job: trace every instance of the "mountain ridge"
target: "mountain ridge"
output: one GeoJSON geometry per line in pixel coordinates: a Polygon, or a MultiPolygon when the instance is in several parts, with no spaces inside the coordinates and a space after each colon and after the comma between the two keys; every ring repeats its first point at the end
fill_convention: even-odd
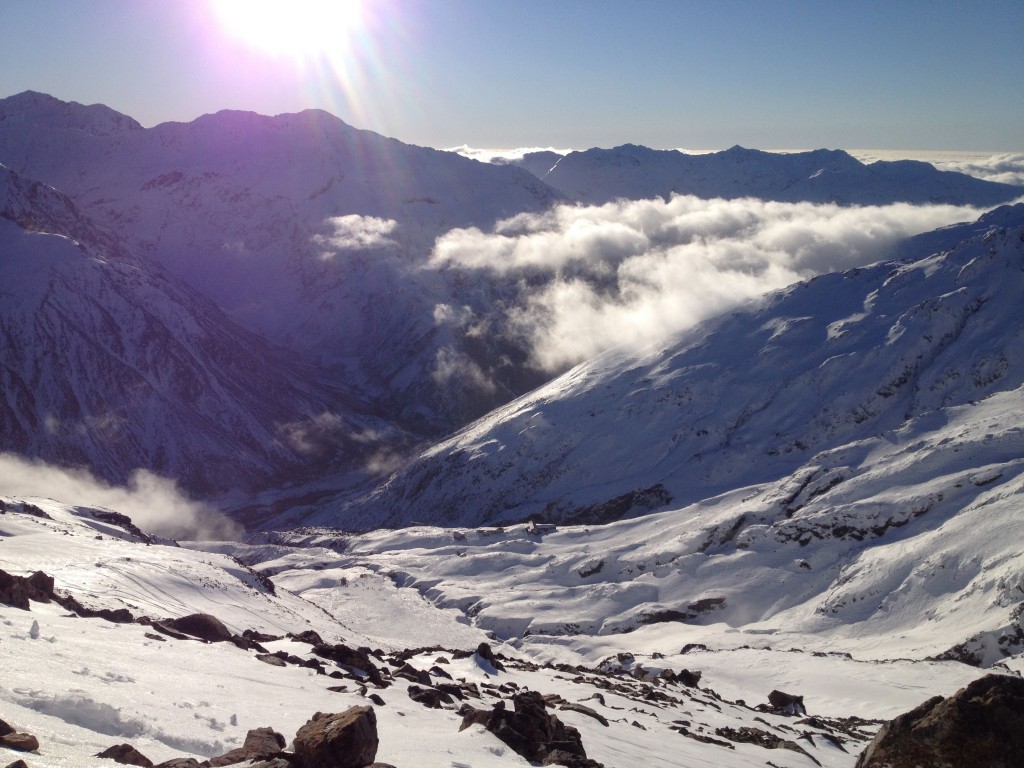
{"type": "Polygon", "coordinates": [[[913,160],[881,161],[864,164],[842,150],[817,149],[805,152],[772,153],[736,145],[724,151],[692,155],[676,150],[656,150],[627,143],[610,149],[595,148],[567,153],[551,165],[551,153],[526,154],[521,160],[507,161],[525,168],[574,201],[600,205],[618,198],[642,199],[683,194],[730,199],[746,196],[785,202],[803,201],[848,204],[882,204],[894,202],[998,205],[1024,195],[1024,188],[977,179],[948,171],[939,171],[929,164],[913,160]]]}

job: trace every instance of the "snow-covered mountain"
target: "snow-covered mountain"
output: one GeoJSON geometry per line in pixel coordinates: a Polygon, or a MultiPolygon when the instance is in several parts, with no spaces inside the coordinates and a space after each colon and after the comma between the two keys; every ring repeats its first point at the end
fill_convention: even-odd
{"type": "Polygon", "coordinates": [[[843,204],[881,204],[895,202],[997,205],[1022,196],[1024,188],[985,181],[954,172],[939,171],[928,163],[907,160],[861,163],[843,150],[820,150],[792,153],[772,153],[735,146],[718,153],[689,154],[675,150],[656,150],[629,144],[609,149],[593,148],[559,157],[551,152],[528,154],[515,163],[528,170],[572,200],[598,205],[618,198],[639,199],[685,194],[706,198],[756,197],[765,200],[827,202],[843,204]]]}
{"type": "Polygon", "coordinates": [[[304,476],[327,459],[334,470],[362,468],[366,451],[390,432],[393,441],[402,436],[384,420],[372,417],[343,389],[321,383],[299,359],[236,325],[205,298],[145,258],[133,255],[130,247],[88,220],[65,195],[0,166],[0,392],[0,427],[4,450],[65,466],[86,466],[109,481],[123,483],[137,467],[155,469],[177,479],[195,492],[220,494],[226,489],[263,487],[295,475],[304,476]],[[333,435],[327,446],[317,444],[314,434],[325,413],[333,415],[333,435]]]}
{"type": "Polygon", "coordinates": [[[560,196],[524,170],[475,162],[452,153],[407,145],[348,125],[321,110],[273,117],[227,110],[186,123],[166,123],[147,130],[104,107],[66,103],[42,94],[27,92],[0,101],[0,161],[19,173],[53,186],[73,199],[81,211],[202,293],[239,324],[318,363],[336,367],[334,375],[416,429],[445,431],[525,390],[478,391],[468,382],[434,383],[439,358],[479,354],[477,342],[467,354],[463,339],[449,338],[437,329],[434,314],[437,303],[463,304],[454,288],[423,267],[436,236],[451,227],[490,226],[498,219],[527,211],[542,211],[560,196]]]}
{"type": "Polygon", "coordinates": [[[630,350],[614,351],[583,364],[539,389],[503,407],[429,449],[368,496],[317,509],[311,520],[339,519],[367,528],[429,520],[459,526],[525,520],[600,522],[693,502],[740,487],[779,479],[846,445],[856,456],[865,440],[894,435],[915,421],[1002,392],[1014,391],[1024,383],[1024,332],[1017,303],[1024,289],[1024,205],[992,213],[970,228],[984,231],[960,242],[964,227],[950,228],[946,250],[903,262],[878,264],[803,282],[746,308],[696,327],[673,343],[638,354],[630,350]]]}

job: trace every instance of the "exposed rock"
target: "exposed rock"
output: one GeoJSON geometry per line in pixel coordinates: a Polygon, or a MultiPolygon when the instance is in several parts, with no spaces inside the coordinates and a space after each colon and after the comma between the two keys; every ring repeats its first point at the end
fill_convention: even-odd
{"type": "Polygon", "coordinates": [[[201,763],[194,758],[190,757],[178,757],[162,762],[153,767],[156,768],[201,768],[201,763]]]}
{"type": "Polygon", "coordinates": [[[1024,679],[1001,675],[988,675],[971,683],[948,698],[935,697],[884,725],[857,761],[856,768],[911,768],[922,765],[956,768],[1024,767],[1024,679]]]}
{"type": "Polygon", "coordinates": [[[163,634],[178,640],[194,640],[195,638],[177,630],[163,622],[155,621],[151,623],[152,628],[163,634]]]}
{"type": "Polygon", "coordinates": [[[283,735],[274,731],[270,726],[249,730],[242,747],[234,749],[223,755],[209,759],[209,765],[214,768],[252,760],[262,760],[277,757],[285,747],[286,741],[283,735]]]}
{"type": "Polygon", "coordinates": [[[332,660],[344,667],[361,671],[366,674],[369,680],[380,687],[384,687],[384,682],[377,667],[370,661],[369,654],[363,649],[353,649],[341,643],[337,644],[325,644],[313,645],[312,652],[320,657],[332,660]]]}
{"type": "Polygon", "coordinates": [[[556,716],[547,713],[544,698],[536,691],[524,691],[513,695],[515,711],[511,712],[505,709],[504,702],[500,702],[489,712],[475,709],[466,705],[460,712],[465,716],[460,730],[474,723],[481,724],[519,755],[532,762],[539,762],[545,765],[556,764],[585,768],[597,768],[601,765],[587,758],[578,730],[561,722],[556,716]]]}
{"type": "Polygon", "coordinates": [[[14,728],[5,721],[0,718],[0,737],[12,733],[14,733],[16,729],[14,728]]]}
{"type": "Polygon", "coordinates": [[[17,751],[32,752],[38,750],[39,743],[36,737],[28,733],[16,732],[11,732],[0,737],[0,746],[17,751]]]}
{"type": "Polygon", "coordinates": [[[6,768],[28,768],[28,766],[23,759],[19,759],[7,765],[6,768]]]}
{"type": "Polygon", "coordinates": [[[392,673],[394,677],[401,677],[415,683],[423,685],[430,686],[432,683],[429,673],[425,671],[417,669],[407,662],[397,670],[392,673]]]}
{"type": "Polygon", "coordinates": [[[0,569],[0,604],[6,605],[24,610],[30,610],[29,600],[47,603],[53,598],[54,581],[52,577],[42,572],[36,572],[28,577],[15,576],[0,569]]]}
{"type": "Polygon", "coordinates": [[[254,657],[260,661],[273,666],[282,667],[286,667],[287,663],[284,659],[272,654],[258,654],[254,657]]]}
{"type": "Polygon", "coordinates": [[[371,706],[352,707],[341,713],[332,714],[316,713],[295,735],[294,748],[297,759],[302,768],[364,768],[374,762],[378,744],[375,712],[371,706]]]}
{"type": "Polygon", "coordinates": [[[210,642],[220,642],[231,641],[233,635],[218,618],[209,614],[197,613],[161,622],[164,626],[185,634],[210,642]]]}
{"type": "Polygon", "coordinates": [[[432,687],[426,688],[422,688],[416,685],[410,685],[408,688],[408,694],[410,699],[429,708],[441,709],[443,704],[452,704],[453,702],[450,695],[442,691],[432,687]]]}
{"type": "Polygon", "coordinates": [[[715,734],[734,742],[754,744],[766,749],[788,749],[805,755],[817,765],[821,765],[821,763],[800,746],[791,740],[787,740],[765,730],[753,727],[746,726],[738,728],[726,727],[716,728],[715,734]]]}
{"type": "Polygon", "coordinates": [[[151,768],[155,765],[152,761],[140,752],[133,745],[126,743],[111,746],[111,747],[95,755],[96,757],[110,759],[122,764],[140,766],[143,768],[151,768]]]}
{"type": "Polygon", "coordinates": [[[297,634],[293,634],[289,633],[289,637],[292,641],[306,643],[312,645],[324,645],[324,641],[316,631],[311,629],[297,634]]]}
{"type": "Polygon", "coordinates": [[[773,690],[768,697],[772,709],[780,714],[793,715],[806,715],[807,713],[803,701],[803,696],[794,695],[783,692],[777,690],[773,690]]]}
{"type": "Polygon", "coordinates": [[[503,672],[504,668],[500,661],[496,658],[489,644],[482,642],[478,647],[476,652],[479,657],[493,666],[495,670],[503,672]]]}
{"type": "Polygon", "coordinates": [[[282,639],[282,637],[260,632],[253,629],[247,629],[242,632],[242,637],[255,643],[264,643],[276,641],[282,639]]]}
{"type": "Polygon", "coordinates": [[[559,707],[560,710],[575,711],[593,718],[606,727],[609,725],[608,720],[602,715],[591,708],[581,704],[570,702],[564,702],[559,707]]]}

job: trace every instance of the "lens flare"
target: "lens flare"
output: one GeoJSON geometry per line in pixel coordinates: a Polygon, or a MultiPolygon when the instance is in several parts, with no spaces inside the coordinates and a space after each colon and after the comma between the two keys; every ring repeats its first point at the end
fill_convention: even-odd
{"type": "Polygon", "coordinates": [[[285,57],[333,57],[338,49],[347,47],[348,38],[361,27],[363,14],[362,3],[357,0],[234,0],[214,0],[213,4],[218,18],[225,31],[248,45],[272,56],[285,57]]]}

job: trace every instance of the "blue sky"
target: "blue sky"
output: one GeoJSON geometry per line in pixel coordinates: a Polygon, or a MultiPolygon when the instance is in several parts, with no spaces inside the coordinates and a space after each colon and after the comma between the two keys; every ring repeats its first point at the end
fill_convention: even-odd
{"type": "Polygon", "coordinates": [[[83,103],[104,103],[149,125],[229,108],[273,114],[317,106],[351,123],[417,144],[444,147],[466,144],[481,147],[547,146],[581,148],[632,142],[660,148],[722,149],[734,144],[762,148],[869,148],[1000,151],[1024,150],[1024,1],[983,2],[807,2],[507,0],[363,0],[357,28],[339,35],[328,56],[276,56],[232,36],[205,0],[0,0],[0,97],[31,89],[83,103]]]}

